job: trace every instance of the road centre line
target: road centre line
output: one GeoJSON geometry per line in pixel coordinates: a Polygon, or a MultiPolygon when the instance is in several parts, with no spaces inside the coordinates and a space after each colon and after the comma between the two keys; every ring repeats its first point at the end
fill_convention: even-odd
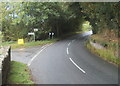
{"type": "Polygon", "coordinates": [[[72,42],[76,41],[74,40],[76,39],[72,40],[72,42]]]}
{"type": "Polygon", "coordinates": [[[67,54],[69,54],[68,47],[67,48],[66,52],[67,50],[67,54]]]}
{"type": "Polygon", "coordinates": [[[70,46],[71,42],[70,43],[69,41],[68,46],[70,46]]]}
{"type": "Polygon", "coordinates": [[[69,58],[72,63],[81,71],[84,73],[86,73],[83,69],[78,66],[71,58],[69,58]]]}
{"type": "Polygon", "coordinates": [[[36,54],[32,57],[32,59],[28,62],[28,66],[30,66],[32,62],[42,51],[46,48],[52,44],[49,44],[49,45],[41,47],[42,49],[36,54]]]}

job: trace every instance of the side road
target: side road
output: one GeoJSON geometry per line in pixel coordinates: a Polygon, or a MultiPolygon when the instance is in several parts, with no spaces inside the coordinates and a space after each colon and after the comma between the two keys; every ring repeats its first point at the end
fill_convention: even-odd
{"type": "Polygon", "coordinates": [[[32,58],[36,55],[38,51],[42,50],[43,48],[48,46],[50,44],[48,44],[44,45],[36,46],[25,48],[14,49],[10,52],[12,53],[11,56],[12,61],[15,61],[23,63],[28,64],[32,58]]]}

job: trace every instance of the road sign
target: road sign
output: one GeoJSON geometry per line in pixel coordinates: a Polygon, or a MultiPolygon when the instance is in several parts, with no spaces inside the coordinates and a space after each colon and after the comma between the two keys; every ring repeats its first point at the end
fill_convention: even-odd
{"type": "Polygon", "coordinates": [[[53,35],[54,35],[53,31],[52,34],[53,35]]]}
{"type": "Polygon", "coordinates": [[[29,35],[36,35],[32,32],[31,32],[29,33],[27,34],[29,35]]]}
{"type": "Polygon", "coordinates": [[[51,33],[48,34],[51,35],[51,33]]]}
{"type": "Polygon", "coordinates": [[[18,39],[18,44],[24,44],[24,39],[18,39]]]}
{"type": "Polygon", "coordinates": [[[34,30],[35,32],[39,30],[37,29],[36,27],[34,30]]]}

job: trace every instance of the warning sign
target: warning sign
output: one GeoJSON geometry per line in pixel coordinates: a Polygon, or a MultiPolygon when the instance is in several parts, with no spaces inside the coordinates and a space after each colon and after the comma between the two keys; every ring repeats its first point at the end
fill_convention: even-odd
{"type": "Polygon", "coordinates": [[[18,44],[24,44],[24,39],[18,39],[18,44]]]}

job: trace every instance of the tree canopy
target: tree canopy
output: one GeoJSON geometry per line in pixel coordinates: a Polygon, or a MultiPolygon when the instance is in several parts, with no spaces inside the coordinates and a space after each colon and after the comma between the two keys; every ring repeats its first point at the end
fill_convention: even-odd
{"type": "Polygon", "coordinates": [[[120,17],[119,19],[120,11],[120,3],[110,3],[104,2],[100,3],[86,2],[83,3],[79,2],[15,2],[4,2],[3,1],[1,11],[2,9],[2,32],[4,36],[4,39],[5,41],[16,40],[19,38],[28,38],[28,32],[32,32],[34,28],[38,28],[39,30],[37,33],[36,31],[37,37],[35,38],[40,39],[46,39],[49,32],[54,32],[56,37],[60,37],[63,34],[69,33],[70,32],[77,31],[81,30],[82,23],[86,20],[89,21],[93,28],[94,33],[97,33],[101,31],[106,28],[111,29],[117,29],[120,27],[119,23],[120,17]]]}

